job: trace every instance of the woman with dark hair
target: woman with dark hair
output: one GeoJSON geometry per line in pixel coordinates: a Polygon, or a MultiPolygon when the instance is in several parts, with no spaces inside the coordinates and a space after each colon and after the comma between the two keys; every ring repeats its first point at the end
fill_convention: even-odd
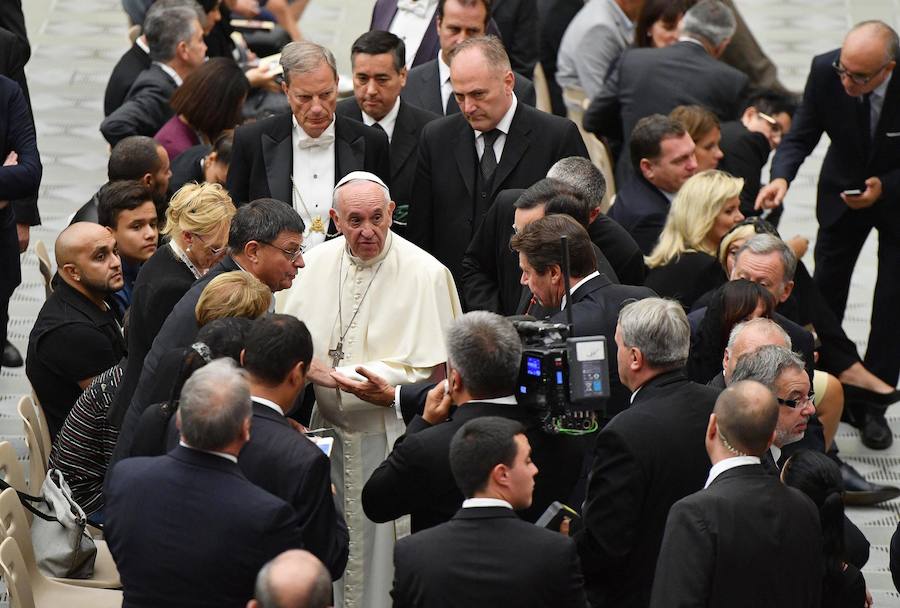
{"type": "Polygon", "coordinates": [[[680,23],[685,12],[695,3],[691,0],[649,0],[644,4],[635,26],[635,34],[634,47],[654,47],[658,48],[668,46],[678,41],[680,33],[680,23]]]}
{"type": "Polygon", "coordinates": [[[774,297],[763,287],[748,280],[738,279],[724,284],[713,293],[705,313],[695,332],[685,372],[691,380],[705,384],[722,371],[723,354],[732,329],[739,323],[760,317],[770,318],[776,306],[774,297]]]}
{"type": "Polygon", "coordinates": [[[720,122],[714,113],[700,105],[682,105],[675,108],[670,112],[669,117],[681,123],[694,142],[698,173],[704,171],[717,168],[724,155],[720,147],[721,137],[720,122]]]}
{"type": "Polygon", "coordinates": [[[859,569],[847,561],[844,506],[842,496],[844,489],[841,473],[837,464],[825,454],[809,450],[800,450],[785,462],[781,476],[783,483],[800,490],[809,497],[818,508],[823,537],[823,549],[825,560],[821,607],[826,608],[858,608],[871,605],[872,601],[866,587],[865,579],[859,569]]]}
{"type": "Polygon", "coordinates": [[[173,160],[186,150],[201,143],[211,145],[225,130],[232,129],[241,122],[243,105],[250,90],[250,84],[240,67],[233,60],[226,58],[213,58],[191,73],[173,95],[170,102],[175,114],[156,134],[153,138],[168,151],[169,159],[173,160]]]}

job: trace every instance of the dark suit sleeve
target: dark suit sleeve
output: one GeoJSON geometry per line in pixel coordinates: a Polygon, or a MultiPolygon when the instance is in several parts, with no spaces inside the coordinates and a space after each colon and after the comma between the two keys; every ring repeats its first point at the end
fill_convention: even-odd
{"type": "Polygon", "coordinates": [[[589,158],[589,154],[583,139],[575,123],[568,121],[567,129],[563,137],[561,148],[558,153],[559,159],[571,156],[579,156],[585,158],[589,158]]]}
{"type": "Polygon", "coordinates": [[[406,537],[406,539],[400,539],[396,544],[394,550],[394,573],[393,586],[391,592],[391,596],[393,601],[392,608],[409,608],[413,606],[410,596],[410,588],[409,576],[411,569],[409,562],[409,546],[405,540],[412,537],[406,537]]]}
{"type": "Polygon", "coordinates": [[[18,156],[17,164],[0,168],[0,192],[5,200],[32,196],[40,185],[42,174],[42,166],[37,147],[34,124],[27,103],[20,86],[11,80],[3,79],[0,83],[2,87],[6,104],[3,109],[8,130],[6,134],[5,147],[2,151],[1,165],[10,151],[15,151],[18,156]]]}
{"type": "Polygon", "coordinates": [[[497,218],[499,206],[496,202],[489,209],[467,248],[462,261],[461,291],[468,310],[484,310],[503,314],[500,296],[499,271],[496,250],[496,243],[501,237],[498,233],[497,218]]]}
{"type": "Polygon", "coordinates": [[[265,549],[264,553],[272,558],[287,550],[304,548],[303,538],[298,525],[298,518],[292,507],[285,502],[277,508],[272,510],[267,517],[265,524],[264,536],[258,540],[265,549]]]}
{"type": "Polygon", "coordinates": [[[707,607],[711,585],[711,576],[715,568],[715,549],[712,536],[709,531],[701,511],[694,504],[680,501],[671,508],[668,518],[654,577],[650,608],[670,608],[707,607]]]}
{"type": "Polygon", "coordinates": [[[103,120],[100,127],[101,132],[106,140],[113,146],[126,137],[134,135],[154,136],[170,117],[169,100],[163,93],[162,89],[152,86],[146,86],[132,93],[130,98],[103,120]]]}
{"type": "Polygon", "coordinates": [[[246,204],[249,200],[249,184],[251,167],[252,141],[247,129],[238,127],[235,132],[231,160],[226,181],[226,186],[236,206],[246,204]]]}
{"type": "Polygon", "coordinates": [[[824,131],[824,126],[819,113],[819,105],[827,100],[816,100],[815,82],[817,70],[814,59],[804,92],[803,99],[794,116],[791,129],[779,145],[774,156],[770,172],[770,179],[783,178],[790,183],[795,177],[804,160],[808,157],[818,143],[824,131]]]}
{"type": "Polygon", "coordinates": [[[575,542],[568,542],[569,546],[567,550],[566,555],[564,574],[565,579],[560,581],[556,605],[560,608],[585,608],[588,606],[584,587],[584,580],[580,560],[575,542]]]}
{"type": "Polygon", "coordinates": [[[666,215],[649,215],[641,218],[639,222],[632,228],[631,233],[633,237],[645,255],[650,255],[657,242],[665,224],[666,215]]]}
{"type": "Polygon", "coordinates": [[[583,116],[583,128],[587,131],[599,136],[620,138],[621,132],[620,104],[618,97],[618,85],[621,57],[611,69],[600,92],[593,97],[583,116]]]}
{"type": "Polygon", "coordinates": [[[430,123],[423,128],[419,139],[416,173],[413,184],[413,194],[409,209],[408,230],[409,240],[430,253],[433,249],[432,218],[433,214],[433,205],[432,162],[429,141],[435,123],[430,123]]]}
{"type": "Polygon", "coordinates": [[[362,493],[362,502],[365,515],[374,522],[379,523],[391,521],[429,504],[432,500],[426,471],[422,467],[425,461],[425,452],[422,442],[408,432],[398,439],[386,460],[376,468],[364,486],[362,493]]]}
{"type": "Polygon", "coordinates": [[[510,61],[513,71],[531,78],[538,59],[538,13],[536,0],[522,0],[517,3],[512,3],[516,6],[511,15],[506,15],[499,6],[497,12],[502,15],[495,15],[510,61]]]}
{"type": "Polygon", "coordinates": [[[297,487],[297,492],[292,502],[301,525],[304,547],[318,557],[330,571],[333,580],[337,580],[342,575],[348,559],[348,531],[344,519],[336,510],[331,490],[330,464],[327,458],[322,457],[314,460],[308,468],[303,480],[297,487]]]}
{"type": "Polygon", "coordinates": [[[400,386],[399,405],[403,419],[405,424],[410,425],[415,417],[423,414],[428,391],[435,387],[435,382],[425,381],[418,383],[400,386]]]}

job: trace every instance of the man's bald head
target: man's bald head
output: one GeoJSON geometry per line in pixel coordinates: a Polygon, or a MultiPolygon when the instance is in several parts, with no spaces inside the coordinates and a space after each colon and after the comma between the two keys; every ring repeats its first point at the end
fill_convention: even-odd
{"type": "Polygon", "coordinates": [[[65,228],[55,242],[55,255],[60,276],[66,283],[98,303],[107,295],[121,289],[124,283],[115,239],[107,228],[91,222],[79,222],[65,228]]]}
{"type": "Polygon", "coordinates": [[[847,94],[856,97],[869,93],[881,85],[893,70],[900,51],[900,41],[895,30],[882,21],[874,20],[858,23],[846,36],[839,56],[839,71],[841,82],[847,94]]]}
{"type": "Polygon", "coordinates": [[[325,566],[310,552],[303,550],[290,550],[282,553],[263,566],[257,577],[255,591],[255,599],[248,603],[247,608],[326,608],[330,606],[331,590],[331,578],[325,566]]]}
{"type": "Polygon", "coordinates": [[[55,242],[55,255],[58,267],[70,263],[75,263],[79,253],[90,250],[96,242],[112,238],[108,229],[98,224],[89,222],[78,222],[71,225],[62,231],[55,242]]]}
{"type": "Polygon", "coordinates": [[[790,349],[792,345],[790,337],[780,325],[770,319],[760,317],[735,325],[730,334],[723,360],[723,371],[726,384],[728,384],[738,360],[745,354],[756,350],[762,346],[771,345],[782,346],[790,349]]]}
{"type": "Polygon", "coordinates": [[[885,22],[878,20],[870,20],[861,22],[854,26],[847,35],[842,46],[842,56],[846,53],[855,53],[859,52],[868,53],[881,52],[881,62],[896,61],[900,52],[900,43],[897,32],[885,22]]]}
{"type": "Polygon", "coordinates": [[[720,435],[729,443],[725,445],[745,455],[760,456],[767,450],[772,440],[779,413],[778,404],[772,392],[758,381],[744,380],[733,384],[720,394],[715,405],[714,412],[720,435]]]}

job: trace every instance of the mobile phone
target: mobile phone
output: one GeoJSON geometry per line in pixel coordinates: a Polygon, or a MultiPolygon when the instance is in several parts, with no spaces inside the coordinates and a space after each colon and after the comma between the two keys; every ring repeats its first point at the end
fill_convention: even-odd
{"type": "Polygon", "coordinates": [[[853,188],[855,189],[851,189],[843,190],[842,193],[843,194],[847,196],[858,196],[862,195],[865,190],[866,189],[853,188]]]}

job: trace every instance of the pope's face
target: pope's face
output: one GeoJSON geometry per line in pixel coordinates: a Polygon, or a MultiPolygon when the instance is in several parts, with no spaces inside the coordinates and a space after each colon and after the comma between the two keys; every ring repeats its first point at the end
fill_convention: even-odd
{"type": "Polygon", "coordinates": [[[388,232],[392,224],[392,214],[396,204],[385,200],[384,190],[374,182],[360,181],[346,184],[340,188],[337,208],[331,210],[331,215],[336,227],[345,237],[353,255],[363,260],[373,259],[380,254],[384,246],[388,232]]]}

